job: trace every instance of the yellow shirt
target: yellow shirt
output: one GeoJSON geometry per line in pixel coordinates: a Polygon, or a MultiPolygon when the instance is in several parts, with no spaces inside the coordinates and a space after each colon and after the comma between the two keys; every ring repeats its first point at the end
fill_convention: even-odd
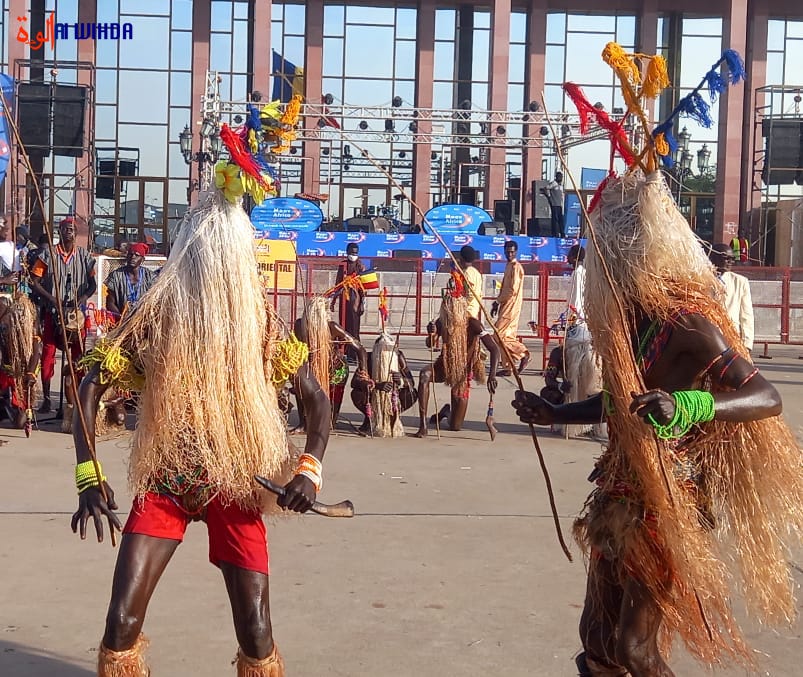
{"type": "Polygon", "coordinates": [[[474,291],[477,295],[481,300],[483,293],[483,278],[480,272],[472,266],[465,267],[465,279],[471,290],[468,294],[468,302],[467,307],[468,315],[473,318],[480,319],[480,303],[474,298],[474,291]]]}

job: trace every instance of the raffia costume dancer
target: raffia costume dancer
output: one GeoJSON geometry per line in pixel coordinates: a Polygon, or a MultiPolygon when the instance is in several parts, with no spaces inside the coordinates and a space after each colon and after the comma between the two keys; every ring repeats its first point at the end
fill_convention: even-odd
{"type": "MultiPolygon", "coordinates": [[[[95,364],[81,385],[80,396],[92,440],[95,407],[104,388],[114,385],[141,390],[138,425],[133,438],[129,478],[136,497],[121,541],[104,636],[99,654],[98,675],[106,677],[142,677],[150,674],[142,653],[145,643],[140,633],[148,603],[163,570],[177,548],[190,521],[205,520],[209,533],[209,559],[222,570],[229,594],[239,648],[236,661],[238,677],[281,677],[285,670],[272,636],[268,599],[268,553],[261,513],[277,503],[255,487],[253,476],[259,474],[285,483],[286,495],[277,501],[281,508],[304,513],[311,505],[320,486],[321,462],[330,430],[329,402],[307,366],[298,372],[308,415],[308,435],[304,454],[296,461],[291,456],[274,383],[286,380],[287,350],[280,351],[280,365],[271,364],[275,347],[254,256],[253,229],[245,212],[216,192],[206,194],[185,220],[160,276],[139,304],[93,353],[95,364]],[[220,251],[231,254],[225,275],[220,275],[220,251]]],[[[104,502],[90,457],[80,420],[73,425],[76,448],[79,507],[71,523],[85,537],[87,519],[94,518],[99,541],[103,533],[101,517],[107,517],[111,529],[119,527],[113,493],[106,483],[109,501],[104,502]]]]}
{"type": "MultiPolygon", "coordinates": [[[[367,358],[365,348],[338,323],[329,319],[328,300],[322,296],[317,296],[310,299],[305,303],[304,314],[294,324],[293,334],[308,346],[312,371],[319,382],[328,384],[328,394],[331,405],[333,426],[337,423],[350,368],[340,347],[346,346],[357,356],[358,364],[365,366],[367,358]]],[[[303,398],[296,393],[299,413],[299,425],[297,432],[305,429],[305,414],[303,398]]]]}
{"type": "MultiPolygon", "coordinates": [[[[796,611],[787,548],[803,536],[803,462],[795,438],[779,416],[782,407],[779,395],[751,363],[722,303],[720,286],[699,242],[679,212],[659,171],[644,176],[635,155],[630,155],[631,170],[623,177],[606,181],[591,212],[596,245],[588,253],[587,317],[603,367],[605,393],[577,403],[554,407],[530,393],[518,393],[514,405],[523,421],[544,424],[594,421],[606,411],[610,442],[589,478],[597,484],[576,527],[577,538],[590,556],[587,593],[579,630],[585,651],[577,661],[583,675],[666,677],[674,675],[664,660],[671,640],[678,636],[695,658],[709,667],[730,659],[752,666],[754,658],[734,618],[731,603],[736,596],[743,597],[751,614],[767,624],[791,623],[796,611]]],[[[719,66],[726,61],[730,72],[738,72],[739,56],[727,52],[703,80],[723,83],[719,66]]],[[[681,104],[681,110],[701,110],[698,100],[681,104]]],[[[654,168],[656,158],[648,148],[643,161],[654,168]]],[[[672,126],[658,126],[655,141],[672,126]]]]}
{"type": "Polygon", "coordinates": [[[42,342],[37,330],[38,323],[36,309],[26,295],[18,294],[12,299],[0,296],[0,378],[0,400],[4,408],[4,414],[15,427],[30,432],[33,416],[32,412],[35,383],[42,351],[42,342]]]}
{"type": "Polygon", "coordinates": [[[488,392],[495,393],[497,385],[496,375],[500,351],[494,337],[484,329],[480,321],[468,315],[468,305],[462,276],[453,272],[450,289],[445,290],[438,320],[428,323],[426,341],[427,347],[433,346],[436,336],[443,338],[443,350],[432,366],[428,365],[421,370],[419,380],[419,428],[415,437],[427,437],[427,413],[430,383],[445,383],[451,387],[451,402],[434,415],[441,419],[447,419],[449,431],[461,431],[467,410],[472,379],[480,384],[487,383],[488,392]],[[490,376],[486,377],[481,345],[487,349],[490,355],[490,376]]]}
{"type": "Polygon", "coordinates": [[[391,335],[383,332],[377,339],[368,358],[367,366],[356,371],[352,381],[351,399],[356,408],[364,415],[364,420],[359,432],[379,437],[404,437],[405,433],[401,419],[401,414],[414,405],[418,398],[414,379],[404,356],[391,335]]]}

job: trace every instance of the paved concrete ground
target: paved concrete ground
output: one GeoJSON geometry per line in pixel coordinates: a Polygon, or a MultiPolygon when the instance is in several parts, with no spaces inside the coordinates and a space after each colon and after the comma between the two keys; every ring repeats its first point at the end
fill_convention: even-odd
{"type": "MultiPolygon", "coordinates": [[[[568,563],[557,545],[533,445],[524,428],[514,422],[510,406],[513,382],[503,378],[495,410],[500,434],[492,444],[482,423],[487,401],[483,390],[474,390],[467,429],[459,433],[443,432],[440,439],[379,441],[355,437],[342,427],[332,439],[326,461],[325,502],[352,498],[359,513],[353,520],[330,520],[313,516],[285,519],[270,528],[274,633],[293,677],[368,677],[570,676],[578,643],[576,629],[584,593],[584,568],[574,547],[575,562],[568,563]]],[[[1,677],[90,677],[101,635],[116,551],[108,543],[82,542],[69,531],[69,517],[76,504],[71,441],[48,423],[28,441],[17,431],[2,431],[9,444],[0,448],[0,655],[1,677]]],[[[154,677],[217,677],[234,674],[230,663],[236,647],[222,578],[207,560],[204,525],[193,524],[156,592],[146,621],[154,677]]],[[[550,470],[565,535],[590,488],[585,479],[599,446],[589,441],[565,441],[545,433],[540,437],[550,470]]],[[[803,646],[800,623],[777,631],[750,629],[749,638],[762,653],[760,674],[799,675],[803,646]]],[[[787,418],[799,429],[803,410],[803,362],[793,352],[759,364],[784,394],[787,418]]],[[[130,504],[125,488],[126,436],[99,444],[99,453],[123,509],[130,504]]],[[[699,675],[705,672],[678,649],[671,660],[679,675],[699,675]]],[[[409,356],[420,361],[427,358],[411,338],[409,356]]],[[[530,370],[524,379],[537,390],[543,380],[530,370]]],[[[744,675],[744,670],[731,668],[716,675],[744,675]]],[[[449,393],[441,385],[437,397],[442,404],[449,393]]],[[[413,417],[406,418],[408,433],[416,430],[413,417]]],[[[349,403],[343,415],[358,421],[349,403]]],[[[796,568],[796,581],[803,582],[803,569],[796,568]]]]}

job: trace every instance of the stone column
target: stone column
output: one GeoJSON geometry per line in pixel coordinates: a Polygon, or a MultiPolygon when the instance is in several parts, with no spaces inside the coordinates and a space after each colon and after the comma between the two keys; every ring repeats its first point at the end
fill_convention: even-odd
{"type": "MultiPolygon", "coordinates": [[[[743,139],[745,119],[745,98],[750,92],[741,85],[727,88],[720,98],[719,116],[716,188],[713,238],[715,243],[725,240],[725,224],[729,222],[738,223],[741,216],[740,201],[741,188],[743,139]]],[[[728,9],[723,21],[723,47],[737,50],[742,55],[746,53],[747,35],[747,15],[748,0],[730,0],[727,4],[728,9]]]]}
{"type": "MultiPolygon", "coordinates": [[[[416,58],[415,105],[416,110],[431,109],[433,104],[434,54],[435,20],[436,5],[432,0],[419,0],[417,7],[416,58]]],[[[431,191],[432,187],[431,158],[433,147],[428,143],[413,143],[412,199],[424,214],[432,206],[431,191]]],[[[432,123],[430,119],[422,119],[419,115],[418,132],[424,136],[432,133],[432,123]]],[[[420,222],[423,216],[412,213],[411,218],[412,222],[420,222]]]]}
{"type": "MultiPolygon", "coordinates": [[[[194,155],[202,150],[200,132],[202,102],[206,91],[206,74],[210,64],[210,53],[209,46],[211,27],[211,0],[194,0],[192,10],[192,62],[191,81],[192,85],[191,100],[191,117],[192,147],[194,155]]],[[[188,201],[192,203],[192,195],[188,190],[188,201]]],[[[195,170],[196,164],[191,164],[191,175],[195,170]]],[[[199,184],[201,178],[199,174],[198,178],[199,184]]]]}
{"type": "MultiPolygon", "coordinates": [[[[525,79],[526,100],[538,102],[540,107],[542,104],[541,98],[545,83],[545,57],[547,0],[531,0],[528,17],[527,52],[525,79]]],[[[523,153],[520,221],[522,232],[526,232],[527,219],[533,216],[532,209],[532,182],[542,178],[542,169],[543,148],[538,141],[530,141],[523,153]]],[[[529,136],[538,138],[546,142],[549,136],[540,136],[540,128],[546,124],[539,115],[530,113],[534,119],[532,124],[525,127],[525,133],[529,136]]]]}
{"type": "MultiPolygon", "coordinates": [[[[306,7],[304,80],[306,103],[320,104],[322,93],[323,27],[324,17],[324,5],[323,0],[307,0],[306,7]]],[[[320,148],[320,141],[316,139],[304,142],[302,155],[313,160],[301,163],[301,191],[309,193],[320,193],[320,174],[319,170],[320,148]]],[[[306,128],[317,128],[317,120],[306,119],[304,124],[306,128]]]]}
{"type": "MultiPolygon", "coordinates": [[[[508,90],[510,43],[511,0],[494,0],[492,19],[489,74],[490,78],[490,108],[494,111],[506,111],[508,107],[508,90]]],[[[493,216],[494,208],[494,201],[504,199],[507,193],[506,156],[505,137],[509,131],[506,124],[501,121],[492,121],[487,132],[491,143],[488,155],[489,166],[486,175],[485,207],[493,216]],[[504,135],[497,134],[497,127],[503,127],[504,135]]]]}

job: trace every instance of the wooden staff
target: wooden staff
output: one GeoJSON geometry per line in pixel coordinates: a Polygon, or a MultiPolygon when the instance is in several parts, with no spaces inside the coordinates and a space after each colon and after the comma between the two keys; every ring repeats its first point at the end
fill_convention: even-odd
{"type": "MultiPolygon", "coordinates": [[[[64,320],[65,315],[61,298],[57,298],[56,308],[66,355],[66,361],[70,372],[73,397],[84,437],[94,470],[99,483],[98,487],[104,501],[108,504],[109,498],[104,484],[101,480],[102,476],[95,449],[94,439],[90,439],[86,422],[85,413],[78,395],[78,387],[75,366],[73,362],[64,320]]],[[[48,237],[48,245],[51,262],[55,262],[57,258],[57,253],[53,245],[53,235],[51,225],[45,216],[47,212],[38,180],[33,185],[37,202],[42,211],[45,232],[48,237]]],[[[35,172],[13,116],[6,115],[6,119],[11,129],[25,166],[31,176],[37,176],[35,172]]],[[[60,285],[58,266],[51,265],[51,273],[54,279],[54,286],[58,289],[60,285]]],[[[113,526],[110,525],[110,538],[112,547],[116,547],[116,536],[113,526]]],[[[10,110],[7,100],[0,89],[0,98],[6,111],[10,110]]]]}
{"type": "MultiPolygon", "coordinates": [[[[420,207],[407,192],[403,186],[364,149],[342,130],[337,130],[341,137],[356,147],[367,160],[391,182],[405,197],[414,208],[421,218],[423,223],[427,225],[457,270],[465,277],[464,270],[445,242],[436,228],[429,223],[420,207]]],[[[563,536],[552,488],[551,481],[542,451],[536,435],[534,425],[530,423],[528,425],[544,479],[556,533],[559,543],[565,555],[569,561],[573,559],[563,536]]],[[[481,312],[485,317],[508,361],[514,365],[513,358],[509,350],[505,345],[498,329],[483,304],[478,292],[471,285],[467,285],[470,292],[479,305],[481,312]]],[[[513,375],[520,391],[525,391],[524,385],[519,374],[514,371],[513,375]]]]}

